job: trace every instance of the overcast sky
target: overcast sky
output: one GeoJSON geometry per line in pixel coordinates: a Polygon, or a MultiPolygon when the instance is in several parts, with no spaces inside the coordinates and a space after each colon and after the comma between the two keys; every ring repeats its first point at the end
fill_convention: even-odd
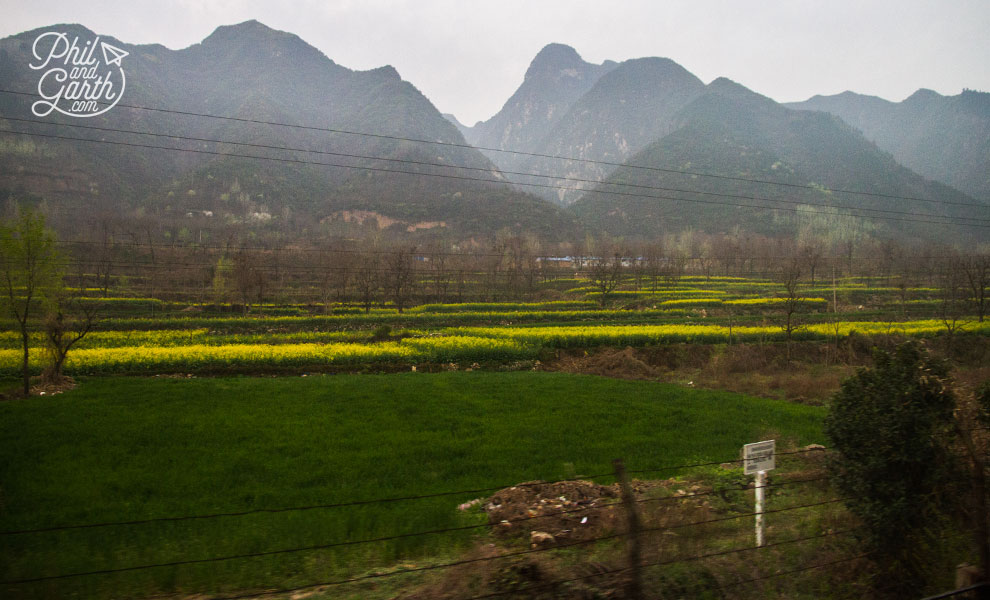
{"type": "Polygon", "coordinates": [[[295,33],[343,66],[362,70],[390,64],[422,91],[443,112],[451,112],[468,125],[493,116],[521,82],[529,62],[543,46],[554,41],[571,45],[589,62],[656,56],[670,57],[706,82],[723,75],[778,101],[804,100],[815,94],[833,94],[849,90],[900,101],[922,86],[951,96],[966,88],[990,92],[990,0],[656,0],[652,1],[518,0],[481,1],[459,0],[290,0],[281,2],[258,0],[89,0],[0,0],[0,37],[56,23],[74,22],[129,43],[160,43],[177,50],[206,38],[217,26],[256,19],[272,27],[295,33]]]}

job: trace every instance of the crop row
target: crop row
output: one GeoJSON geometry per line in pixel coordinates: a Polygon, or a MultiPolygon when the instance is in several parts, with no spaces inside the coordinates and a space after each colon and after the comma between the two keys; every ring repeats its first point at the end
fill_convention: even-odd
{"type": "MultiPolygon", "coordinates": [[[[782,327],[698,325],[640,325],[525,327],[470,327],[450,328],[443,333],[379,343],[228,343],[221,345],[190,343],[210,334],[204,330],[179,332],[128,332],[117,341],[144,344],[113,347],[80,348],[70,353],[64,369],[70,374],[146,373],[293,368],[314,368],[369,364],[430,362],[435,363],[522,360],[536,358],[542,348],[575,348],[601,346],[644,346],[674,343],[723,343],[731,341],[742,342],[786,341],[787,336],[782,327]],[[169,339],[166,333],[176,334],[169,339]]],[[[945,333],[945,325],[936,319],[895,323],[875,322],[845,322],[805,325],[792,333],[793,340],[826,340],[849,336],[854,332],[867,335],[890,334],[929,337],[945,333]]],[[[11,376],[17,374],[21,357],[19,349],[0,349],[0,376],[11,376]]],[[[961,327],[963,332],[990,335],[990,322],[968,322],[961,327]]],[[[30,366],[37,373],[46,359],[42,352],[32,352],[30,366]]]]}
{"type": "Polygon", "coordinates": [[[531,312],[546,311],[569,311],[594,309],[596,303],[588,301],[549,301],[547,302],[533,302],[529,303],[519,302],[460,303],[426,304],[411,308],[408,312],[413,313],[449,313],[482,312],[494,313],[499,312],[516,312],[527,311],[531,312]]]}
{"type": "MultiPolygon", "coordinates": [[[[719,296],[727,294],[725,291],[704,289],[683,288],[677,289],[663,290],[659,289],[655,292],[646,290],[637,291],[631,290],[616,290],[608,293],[607,297],[624,298],[653,297],[675,296],[684,297],[691,297],[695,296],[702,297],[719,296]]],[[[601,296],[603,292],[597,291],[587,291],[584,295],[588,298],[597,298],[601,296]]]]}
{"type": "MultiPolygon", "coordinates": [[[[102,330],[137,330],[192,329],[208,328],[212,330],[251,331],[271,329],[278,330],[366,328],[383,324],[413,327],[445,327],[462,323],[544,322],[598,320],[622,320],[660,318],[681,315],[679,310],[654,310],[640,311],[618,310],[560,310],[497,312],[423,313],[411,312],[399,313],[393,310],[349,315],[303,316],[222,316],[214,317],[200,316],[182,317],[103,319],[97,325],[102,330]]],[[[13,330],[13,322],[0,324],[13,330]]],[[[4,335],[0,332],[0,348],[4,335]]]]}
{"type": "Polygon", "coordinates": [[[793,299],[785,298],[753,298],[728,300],[723,303],[727,305],[744,306],[778,306],[786,304],[791,301],[795,302],[798,305],[820,307],[826,306],[828,302],[825,298],[807,297],[802,297],[793,299]]]}
{"type": "MultiPolygon", "coordinates": [[[[539,349],[513,340],[460,336],[438,336],[372,344],[243,344],[213,346],[204,344],[169,347],[134,347],[83,349],[70,352],[64,368],[66,373],[74,375],[88,374],[186,372],[209,370],[229,370],[283,368],[310,368],[389,363],[406,364],[420,362],[509,361],[535,358],[539,349]]],[[[0,350],[0,375],[15,376],[20,368],[21,353],[15,349],[0,350]]],[[[31,354],[30,366],[34,372],[41,371],[45,358],[41,352],[31,354]]]]}
{"type": "MultiPolygon", "coordinates": [[[[691,299],[681,299],[669,300],[659,303],[664,307],[719,306],[764,307],[780,306],[789,300],[785,298],[751,298],[728,300],[717,298],[693,298],[691,299]]],[[[828,301],[822,298],[802,298],[794,298],[796,304],[807,307],[823,307],[827,305],[828,301]]]]}
{"type": "MultiPolygon", "coordinates": [[[[311,331],[248,333],[218,333],[205,328],[192,329],[103,331],[93,331],[86,335],[74,348],[79,349],[132,347],[140,346],[149,347],[170,347],[200,345],[218,346],[222,345],[355,342],[365,341],[371,334],[370,330],[360,331],[311,331]]],[[[17,332],[0,332],[0,349],[12,349],[21,347],[21,338],[17,332]]],[[[30,347],[39,348],[45,344],[41,333],[35,332],[30,335],[30,347]]]]}
{"type": "MultiPolygon", "coordinates": [[[[729,327],[717,325],[641,325],[629,326],[615,325],[611,326],[571,326],[515,328],[485,328],[469,327],[453,328],[448,331],[457,335],[484,336],[551,348],[565,348],[613,345],[645,346],[672,343],[724,343],[730,341],[730,332],[733,341],[759,342],[786,341],[787,335],[782,327],[750,326],[729,327]]],[[[791,333],[791,340],[825,340],[848,336],[854,332],[867,335],[888,334],[929,337],[945,332],[946,326],[936,319],[895,323],[871,322],[845,322],[806,325],[791,333]]],[[[974,323],[963,326],[962,331],[990,336],[990,322],[974,323]]]]}

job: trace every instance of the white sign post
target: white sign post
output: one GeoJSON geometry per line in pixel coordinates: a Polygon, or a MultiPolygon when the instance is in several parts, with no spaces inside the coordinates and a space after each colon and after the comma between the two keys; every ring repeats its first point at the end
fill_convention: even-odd
{"type": "Polygon", "coordinates": [[[756,443],[747,444],[743,446],[744,471],[745,475],[755,474],[755,530],[756,546],[761,548],[764,544],[763,513],[764,509],[764,492],[766,485],[766,471],[775,469],[775,439],[756,443]]]}

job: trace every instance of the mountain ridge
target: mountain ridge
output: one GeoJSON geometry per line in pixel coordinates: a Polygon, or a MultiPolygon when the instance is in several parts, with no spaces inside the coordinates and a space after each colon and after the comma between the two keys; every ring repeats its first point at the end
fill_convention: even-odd
{"type": "MultiPolygon", "coordinates": [[[[617,66],[613,61],[605,61],[600,66],[584,61],[574,49],[564,44],[552,43],[540,50],[528,67],[522,83],[494,116],[467,129],[465,137],[473,146],[503,150],[517,150],[535,145],[559,120],[576,100],[595,84],[600,77],[617,66]]],[[[525,159],[509,153],[499,152],[484,152],[502,170],[517,170],[525,159]]]]}
{"type": "MultiPolygon", "coordinates": [[[[373,210],[398,223],[439,222],[459,235],[473,235],[503,228],[551,236],[575,233],[573,218],[541,200],[506,186],[493,163],[467,145],[459,130],[439,113],[431,101],[389,65],[361,72],[339,65],[294,34],[275,30],[255,21],[219,27],[201,42],[176,51],[160,45],[133,45],[103,36],[131,54],[123,60],[129,83],[123,101],[130,106],[168,107],[172,112],[143,111],[119,106],[85,124],[310,150],[323,153],[269,150],[144,137],[140,143],[221,152],[221,156],[16,136],[6,146],[32,151],[0,151],[0,189],[7,195],[33,196],[76,211],[85,202],[97,212],[158,215],[178,220],[189,212],[211,214],[219,222],[255,226],[252,215],[272,214],[272,222],[313,233],[335,215],[351,210],[373,210]],[[250,154],[288,159],[296,162],[251,159],[228,154],[250,154]],[[451,171],[431,164],[470,166],[480,171],[451,171]],[[196,117],[181,112],[230,116],[237,120],[196,117]],[[435,140],[447,145],[409,143],[399,138],[435,140]],[[326,130],[363,132],[370,135],[350,135],[326,130]],[[310,128],[285,127],[276,122],[310,128]]],[[[0,40],[0,72],[13,88],[31,90],[37,75],[27,68],[31,37],[51,26],[0,40]]],[[[52,133],[52,125],[83,138],[71,117],[11,127],[30,133],[52,133]]],[[[29,116],[28,99],[7,94],[0,96],[0,115],[29,116]]],[[[96,36],[84,26],[67,25],[57,29],[78,36],[96,36]]],[[[104,133],[107,142],[133,142],[133,135],[104,133]]]]}
{"type": "Polygon", "coordinates": [[[990,122],[990,94],[967,89],[955,96],[945,96],[923,87],[899,103],[847,91],[833,96],[817,95],[803,102],[787,103],[788,107],[800,110],[817,110],[831,113],[843,119],[901,162],[924,176],[944,182],[984,201],[990,201],[990,122]]]}

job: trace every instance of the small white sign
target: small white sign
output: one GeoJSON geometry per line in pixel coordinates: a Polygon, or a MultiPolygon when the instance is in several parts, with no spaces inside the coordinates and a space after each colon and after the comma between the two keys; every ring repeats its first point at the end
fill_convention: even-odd
{"type": "Polygon", "coordinates": [[[775,469],[775,440],[768,440],[744,445],[743,449],[744,467],[744,474],[749,475],[757,473],[761,471],[767,471],[775,469]]]}

